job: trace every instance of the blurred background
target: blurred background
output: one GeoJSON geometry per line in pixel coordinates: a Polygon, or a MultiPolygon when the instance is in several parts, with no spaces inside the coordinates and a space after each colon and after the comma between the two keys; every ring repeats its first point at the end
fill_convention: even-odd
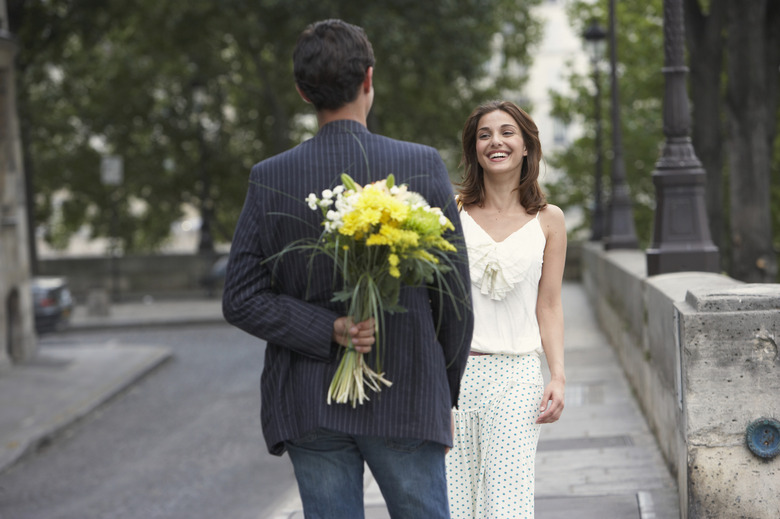
{"type": "MultiPolygon", "coordinates": [[[[45,261],[77,256],[125,257],[129,255],[194,254],[207,257],[209,266],[227,251],[244,196],[251,165],[299,143],[317,131],[312,109],[300,100],[293,87],[291,55],[297,34],[310,22],[335,16],[364,27],[376,51],[376,97],[369,124],[372,131],[437,147],[448,165],[453,182],[460,180],[460,128],[473,107],[486,99],[505,98],[522,105],[538,122],[546,161],[542,180],[551,201],[566,210],[572,242],[599,236],[593,216],[609,198],[613,155],[609,57],[605,51],[608,29],[608,0],[494,0],[351,2],[324,0],[275,1],[71,0],[7,1],[9,29],[16,41],[17,98],[29,224],[29,255],[34,273],[55,273],[45,261]],[[595,25],[595,40],[583,37],[595,25]]],[[[727,63],[740,58],[729,46],[743,45],[750,26],[728,18],[724,1],[684,0],[691,67],[690,86],[693,108],[692,138],[708,176],[707,209],[713,242],[719,247],[722,269],[740,280],[775,281],[780,230],[780,142],[777,138],[777,36],[770,31],[762,36],[764,48],[761,111],[743,106],[751,96],[739,90],[741,73],[727,63]],[[737,143],[740,116],[764,117],[761,148],[737,143]],[[731,257],[735,245],[755,248],[755,258],[731,257]],[[761,182],[734,175],[734,167],[755,169],[761,182]],[[752,200],[771,200],[749,215],[742,210],[752,200]]],[[[619,120],[622,130],[621,155],[639,247],[650,245],[655,199],[652,174],[663,142],[663,0],[617,2],[615,19],[616,76],[620,83],[619,120]]],[[[771,2],[746,5],[740,11],[773,18],[771,2]]]]}

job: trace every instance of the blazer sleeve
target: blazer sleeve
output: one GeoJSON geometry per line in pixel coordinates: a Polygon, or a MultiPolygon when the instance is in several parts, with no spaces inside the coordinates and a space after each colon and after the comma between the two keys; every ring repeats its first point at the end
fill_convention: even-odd
{"type": "Polygon", "coordinates": [[[339,316],[333,311],[292,296],[279,293],[272,287],[272,274],[261,247],[261,235],[264,218],[257,186],[250,184],[244,206],[238,222],[232,243],[223,292],[223,314],[229,323],[259,338],[317,360],[330,361],[335,353],[332,340],[333,323],[339,316]]]}
{"type": "Polygon", "coordinates": [[[437,338],[443,349],[447,365],[447,375],[451,396],[452,406],[457,407],[460,383],[468,358],[473,329],[473,314],[471,296],[468,259],[463,233],[451,183],[445,166],[437,152],[433,151],[435,156],[432,162],[433,200],[429,200],[430,206],[439,206],[456,228],[445,236],[457,248],[457,252],[450,255],[452,270],[443,276],[443,288],[435,285],[429,287],[430,298],[433,316],[437,331],[437,338]],[[442,288],[450,292],[453,298],[442,292],[442,288]]]}

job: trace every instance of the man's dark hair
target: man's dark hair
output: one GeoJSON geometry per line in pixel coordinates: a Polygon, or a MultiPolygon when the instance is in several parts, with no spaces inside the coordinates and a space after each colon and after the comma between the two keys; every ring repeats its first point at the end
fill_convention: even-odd
{"type": "Polygon", "coordinates": [[[375,61],[371,44],[362,28],[337,19],[331,19],[314,23],[308,26],[299,37],[293,55],[295,83],[318,111],[324,109],[335,110],[354,100],[368,68],[374,65],[375,61]]]}

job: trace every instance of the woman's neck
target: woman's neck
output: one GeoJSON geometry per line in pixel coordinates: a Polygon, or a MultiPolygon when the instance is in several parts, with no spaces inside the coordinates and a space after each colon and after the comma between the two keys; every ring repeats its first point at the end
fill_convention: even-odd
{"type": "Polygon", "coordinates": [[[499,183],[493,182],[489,183],[485,183],[485,196],[482,207],[486,210],[504,214],[523,210],[516,189],[517,185],[509,182],[499,183]]]}

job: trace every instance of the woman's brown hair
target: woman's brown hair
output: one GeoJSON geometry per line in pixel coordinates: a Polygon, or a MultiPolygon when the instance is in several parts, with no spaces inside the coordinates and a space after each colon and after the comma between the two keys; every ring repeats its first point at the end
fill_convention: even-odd
{"type": "Polygon", "coordinates": [[[464,126],[462,138],[463,154],[461,164],[465,169],[463,181],[459,185],[459,204],[467,205],[476,204],[480,206],[484,203],[484,172],[477,158],[476,140],[479,121],[485,115],[497,110],[503,111],[511,116],[518,124],[527,152],[522,163],[520,181],[516,189],[520,202],[529,214],[534,214],[545,207],[547,203],[538,181],[542,152],[536,124],[526,112],[512,102],[506,101],[491,101],[477,107],[468,118],[464,126]]]}

